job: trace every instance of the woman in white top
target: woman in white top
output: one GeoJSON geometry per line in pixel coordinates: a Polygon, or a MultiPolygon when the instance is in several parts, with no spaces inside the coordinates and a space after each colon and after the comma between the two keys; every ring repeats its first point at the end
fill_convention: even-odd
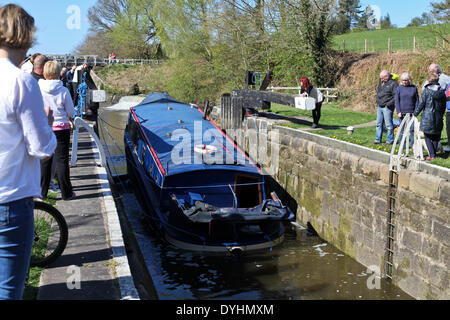
{"type": "MultiPolygon", "coordinates": [[[[39,80],[39,84],[43,98],[45,108],[49,107],[52,112],[53,118],[52,130],[56,136],[57,142],[57,146],[53,157],[55,158],[56,174],[61,194],[63,200],[69,200],[74,199],[75,195],[72,189],[72,185],[70,181],[69,154],[71,126],[70,127],[71,117],[75,114],[75,110],[69,90],[65,87],[60,79],[61,65],[56,61],[49,61],[44,66],[43,74],[46,80],[39,80]]],[[[47,197],[49,185],[52,177],[51,174],[52,160],[41,162],[41,180],[42,196],[47,197]]]]}
{"type": "Polygon", "coordinates": [[[17,66],[24,60],[27,50],[31,47],[35,30],[33,18],[20,6],[9,4],[0,8],[0,75],[0,153],[0,300],[9,299],[22,299],[25,279],[29,266],[34,232],[33,211],[33,197],[40,197],[40,172],[39,159],[48,158],[53,152],[56,146],[56,138],[49,126],[38,84],[32,76],[20,70],[17,66]]]}

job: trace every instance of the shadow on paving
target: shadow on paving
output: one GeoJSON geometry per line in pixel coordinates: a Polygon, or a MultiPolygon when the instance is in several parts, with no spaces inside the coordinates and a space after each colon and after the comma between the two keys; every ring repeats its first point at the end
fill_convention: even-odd
{"type": "Polygon", "coordinates": [[[59,258],[53,263],[47,267],[47,269],[64,267],[68,267],[74,265],[80,267],[88,263],[102,262],[106,265],[109,260],[113,258],[110,248],[106,249],[102,249],[85,252],[81,252],[72,254],[68,254],[64,255],[59,258]]]}

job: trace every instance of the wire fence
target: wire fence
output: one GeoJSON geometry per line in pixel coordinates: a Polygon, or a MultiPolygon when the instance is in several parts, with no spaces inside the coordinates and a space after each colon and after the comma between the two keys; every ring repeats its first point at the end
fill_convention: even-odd
{"type": "Polygon", "coordinates": [[[335,49],[342,51],[352,51],[364,53],[380,52],[384,51],[389,52],[404,50],[402,51],[412,51],[438,49],[446,49],[450,48],[450,36],[440,37],[431,37],[421,38],[413,36],[413,37],[402,39],[393,39],[389,38],[385,39],[377,39],[339,40],[334,42],[335,49]]]}

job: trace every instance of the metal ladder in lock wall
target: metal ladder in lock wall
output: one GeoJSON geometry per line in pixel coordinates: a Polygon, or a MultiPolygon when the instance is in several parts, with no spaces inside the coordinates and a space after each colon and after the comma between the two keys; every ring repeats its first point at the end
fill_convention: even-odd
{"type": "Polygon", "coordinates": [[[393,262],[396,230],[395,222],[396,208],[396,204],[398,201],[398,176],[401,169],[401,160],[409,155],[410,130],[411,126],[414,126],[414,138],[413,145],[414,157],[423,160],[423,140],[418,136],[419,128],[419,123],[416,117],[412,116],[412,114],[407,114],[401,123],[399,127],[393,143],[390,157],[389,170],[389,181],[387,199],[387,219],[385,263],[385,268],[384,273],[386,278],[392,279],[394,264],[393,262]],[[396,145],[399,139],[400,139],[399,149],[397,154],[395,154],[396,145]],[[400,137],[403,130],[403,134],[401,140],[400,137]]]}
{"type": "Polygon", "coordinates": [[[385,276],[390,279],[392,279],[393,267],[394,245],[395,237],[395,226],[394,222],[397,197],[398,179],[398,172],[395,170],[390,170],[389,175],[389,180],[387,208],[387,238],[386,245],[385,268],[385,276]]]}

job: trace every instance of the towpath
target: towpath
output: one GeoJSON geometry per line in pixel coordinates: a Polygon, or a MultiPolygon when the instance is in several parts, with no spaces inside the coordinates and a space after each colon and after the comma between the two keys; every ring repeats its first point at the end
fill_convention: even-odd
{"type": "Polygon", "coordinates": [[[93,142],[85,129],[81,127],[79,137],[77,166],[71,168],[71,179],[77,198],[69,201],[57,200],[57,207],[65,217],[69,228],[69,240],[63,255],[52,264],[42,271],[37,300],[98,300],[139,299],[138,295],[133,282],[124,245],[122,241],[122,233],[104,168],[99,168],[96,163],[98,156],[93,142]]]}

